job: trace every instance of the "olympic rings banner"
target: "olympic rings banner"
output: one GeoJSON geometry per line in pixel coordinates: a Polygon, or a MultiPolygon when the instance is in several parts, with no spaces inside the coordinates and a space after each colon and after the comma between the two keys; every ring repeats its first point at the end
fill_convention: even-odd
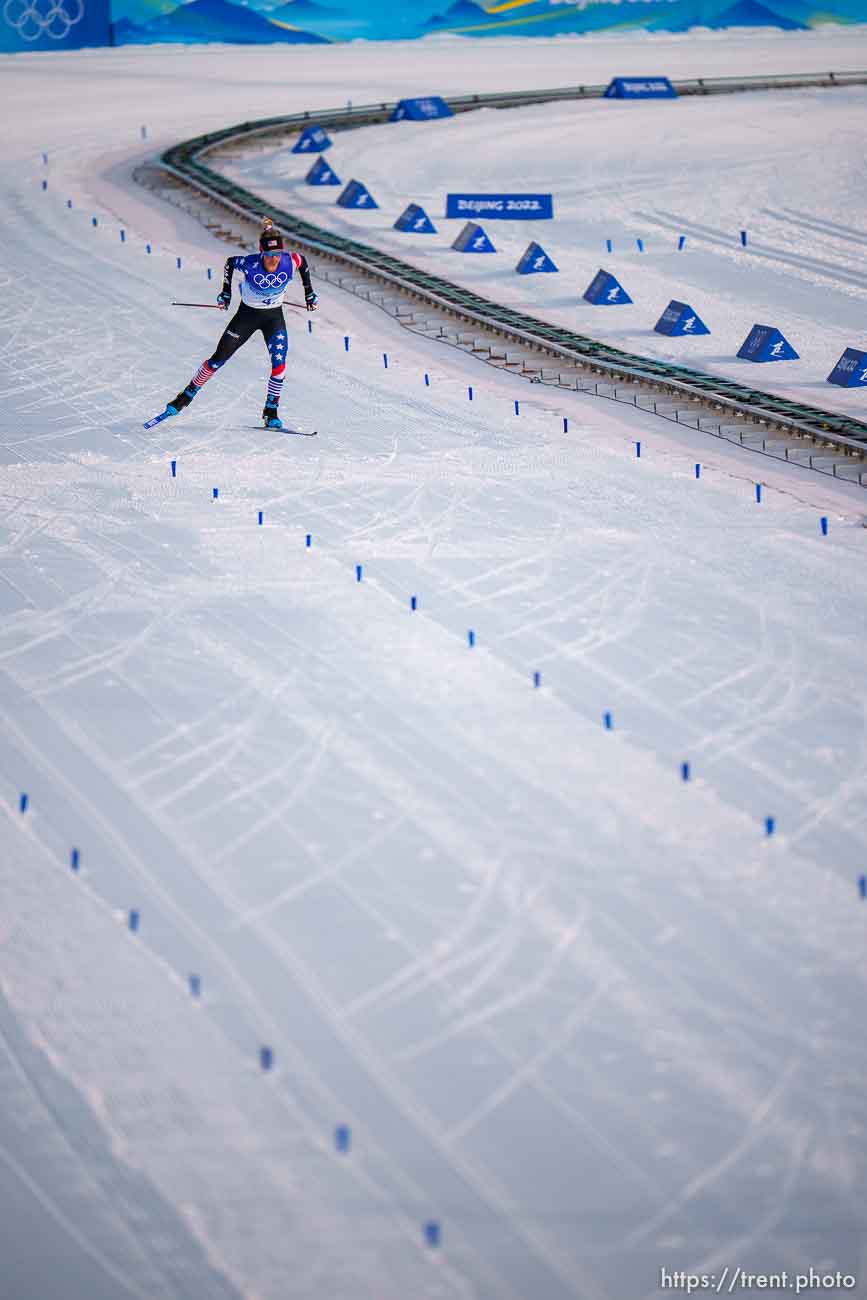
{"type": "Polygon", "coordinates": [[[110,0],[0,0],[0,52],[31,50],[67,49],[110,44],[111,23],[110,0]]]}
{"type": "Polygon", "coordinates": [[[214,41],[237,44],[321,44],[362,38],[373,41],[416,38],[437,33],[457,34],[474,39],[505,36],[579,34],[630,29],[681,33],[697,26],[719,30],[729,27],[778,27],[791,32],[834,21],[842,24],[867,22],[867,0],[721,0],[412,0],[400,6],[389,0],[205,0],[0,0],[0,51],[107,45],[172,43],[199,44],[214,41]]]}

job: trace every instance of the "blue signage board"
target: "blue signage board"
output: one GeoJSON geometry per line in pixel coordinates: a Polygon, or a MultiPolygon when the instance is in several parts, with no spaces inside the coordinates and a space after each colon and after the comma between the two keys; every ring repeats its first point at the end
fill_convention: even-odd
{"type": "Polygon", "coordinates": [[[867,352],[853,348],[846,348],[828,377],[826,382],[845,387],[867,386],[867,352]]]}
{"type": "Polygon", "coordinates": [[[110,0],[38,0],[8,0],[2,10],[3,21],[0,25],[0,51],[4,52],[76,49],[88,46],[107,46],[110,42],[110,0]]]}
{"type": "Polygon", "coordinates": [[[452,244],[452,248],[463,253],[493,253],[497,251],[482,227],[475,223],[467,222],[452,244]]]}
{"type": "Polygon", "coordinates": [[[312,185],[338,185],[342,184],[341,180],[320,155],[308,171],[305,177],[305,183],[312,185]]]}
{"type": "Polygon", "coordinates": [[[446,218],[462,218],[485,217],[489,219],[518,220],[545,220],[553,218],[553,202],[551,194],[474,194],[459,193],[447,195],[446,218]]]}
{"type": "Polygon", "coordinates": [[[393,229],[400,231],[416,233],[437,233],[436,228],[422,206],[410,203],[394,223],[393,229]]]}
{"type": "Polygon", "coordinates": [[[305,128],[292,150],[293,153],[308,153],[323,152],[332,146],[332,142],[330,138],[321,126],[314,125],[305,128]]]}
{"type": "Polygon", "coordinates": [[[799,358],[799,355],[778,328],[756,323],[752,328],[737,354],[738,358],[760,363],[799,358]]]}
{"type": "Polygon", "coordinates": [[[611,98],[633,99],[642,98],[677,98],[677,92],[667,77],[614,77],[604,92],[604,97],[611,98]]]}
{"type": "Polygon", "coordinates": [[[359,208],[376,209],[378,205],[364,184],[356,179],[352,179],[347,184],[336,201],[338,205],[348,208],[359,208]]]}
{"type": "Polygon", "coordinates": [[[709,329],[690,305],[678,300],[671,300],[654,327],[655,332],[670,336],[680,336],[706,334],[710,333],[709,329]]]}
{"type": "Polygon", "coordinates": [[[594,305],[618,305],[631,304],[633,301],[621,284],[610,272],[600,269],[583,294],[584,299],[594,305]]]}
{"type": "Polygon", "coordinates": [[[516,266],[516,271],[520,274],[526,274],[546,272],[558,272],[558,267],[537,241],[533,241],[528,246],[516,266]]]}
{"type": "Polygon", "coordinates": [[[410,120],[415,121],[428,120],[454,116],[453,112],[445,100],[437,96],[401,100],[397,105],[391,116],[390,121],[410,120]]]}

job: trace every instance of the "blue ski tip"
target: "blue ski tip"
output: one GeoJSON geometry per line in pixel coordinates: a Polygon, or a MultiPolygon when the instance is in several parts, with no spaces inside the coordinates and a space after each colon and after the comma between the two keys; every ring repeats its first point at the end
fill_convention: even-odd
{"type": "Polygon", "coordinates": [[[142,427],[148,429],[153,427],[166,419],[178,414],[177,408],[169,404],[164,411],[152,419],[144,423],[142,427]]]}

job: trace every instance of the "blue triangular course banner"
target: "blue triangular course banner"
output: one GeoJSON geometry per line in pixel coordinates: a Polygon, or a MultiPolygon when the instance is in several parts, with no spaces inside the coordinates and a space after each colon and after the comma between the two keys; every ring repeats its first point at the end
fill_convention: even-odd
{"type": "Polygon", "coordinates": [[[312,185],[339,185],[343,183],[320,155],[305,176],[306,183],[312,185]]]}
{"type": "Polygon", "coordinates": [[[409,204],[394,224],[394,230],[416,233],[437,233],[436,228],[423,208],[416,204],[409,204]]]}
{"type": "Polygon", "coordinates": [[[614,77],[604,92],[604,97],[611,98],[671,98],[678,97],[677,92],[667,77],[614,77]]]}
{"type": "Polygon", "coordinates": [[[736,357],[754,362],[765,362],[798,359],[799,355],[778,329],[768,325],[754,324],[750,332],[738,352],[736,357]]]}
{"type": "Polygon", "coordinates": [[[471,222],[467,222],[452,244],[452,248],[458,251],[466,253],[493,253],[497,251],[481,225],[471,222]]]}
{"type": "Polygon", "coordinates": [[[867,352],[852,348],[847,348],[839,359],[826,382],[845,387],[867,386],[867,352]]]}
{"type": "Polygon", "coordinates": [[[582,297],[593,305],[617,305],[633,303],[631,298],[616,278],[610,272],[600,269],[582,297]]]}
{"type": "Polygon", "coordinates": [[[677,336],[707,334],[711,332],[694,310],[688,304],[672,299],[654,327],[654,331],[664,335],[677,336]]]}
{"type": "Polygon", "coordinates": [[[539,272],[557,272],[559,269],[538,242],[533,241],[528,246],[516,266],[516,271],[521,274],[527,274],[539,272]]]}
{"type": "Polygon", "coordinates": [[[445,100],[437,96],[401,100],[397,105],[391,116],[390,121],[410,120],[419,121],[454,116],[453,112],[445,100]]]}
{"type": "Polygon", "coordinates": [[[331,147],[332,142],[322,127],[317,125],[312,125],[305,128],[291,151],[295,154],[304,153],[321,153],[331,147]]]}
{"type": "Polygon", "coordinates": [[[341,194],[337,199],[337,204],[347,208],[358,208],[375,209],[379,206],[362,182],[352,179],[347,184],[341,194]]]}

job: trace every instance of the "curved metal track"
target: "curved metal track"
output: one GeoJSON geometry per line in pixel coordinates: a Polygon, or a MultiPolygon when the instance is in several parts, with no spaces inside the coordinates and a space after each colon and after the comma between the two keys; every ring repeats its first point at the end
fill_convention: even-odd
{"type": "MultiPolygon", "coordinates": [[[[823,451],[814,467],[836,474],[845,457],[850,458],[846,477],[867,484],[867,474],[850,463],[867,456],[867,422],[793,401],[724,378],[628,352],[504,306],[360,242],[331,233],[290,212],[275,208],[202,161],[208,156],[231,150],[255,137],[266,139],[296,134],[313,120],[331,133],[388,121],[395,104],[379,104],[303,113],[241,123],[175,145],[161,156],[161,168],[187,188],[245,221],[255,222],[266,208],[284,232],[307,251],[358,276],[368,277],[392,292],[472,325],[477,330],[542,354],[572,369],[565,386],[587,389],[574,375],[597,375],[629,386],[629,400],[656,411],[660,403],[650,402],[651,394],[668,393],[687,408],[688,422],[705,428],[712,412],[723,413],[717,428],[706,429],[743,442],[756,447],[755,431],[781,430],[795,440],[796,459],[812,465],[813,455],[803,456],[805,439],[815,447],[838,449],[836,458],[823,451]],[[724,425],[725,418],[742,424],[724,425]]],[[[867,83],[867,72],[829,73],[799,76],[705,79],[673,82],[680,95],[718,94],[769,88],[832,87],[867,83]]],[[[452,98],[447,101],[455,113],[483,107],[509,107],[561,100],[601,97],[606,87],[600,85],[452,98]]],[[[485,347],[473,347],[459,335],[449,340],[483,355],[485,347]]],[[[778,454],[789,456],[788,446],[776,444],[778,454]]],[[[618,389],[599,395],[617,397],[618,389]]]]}

